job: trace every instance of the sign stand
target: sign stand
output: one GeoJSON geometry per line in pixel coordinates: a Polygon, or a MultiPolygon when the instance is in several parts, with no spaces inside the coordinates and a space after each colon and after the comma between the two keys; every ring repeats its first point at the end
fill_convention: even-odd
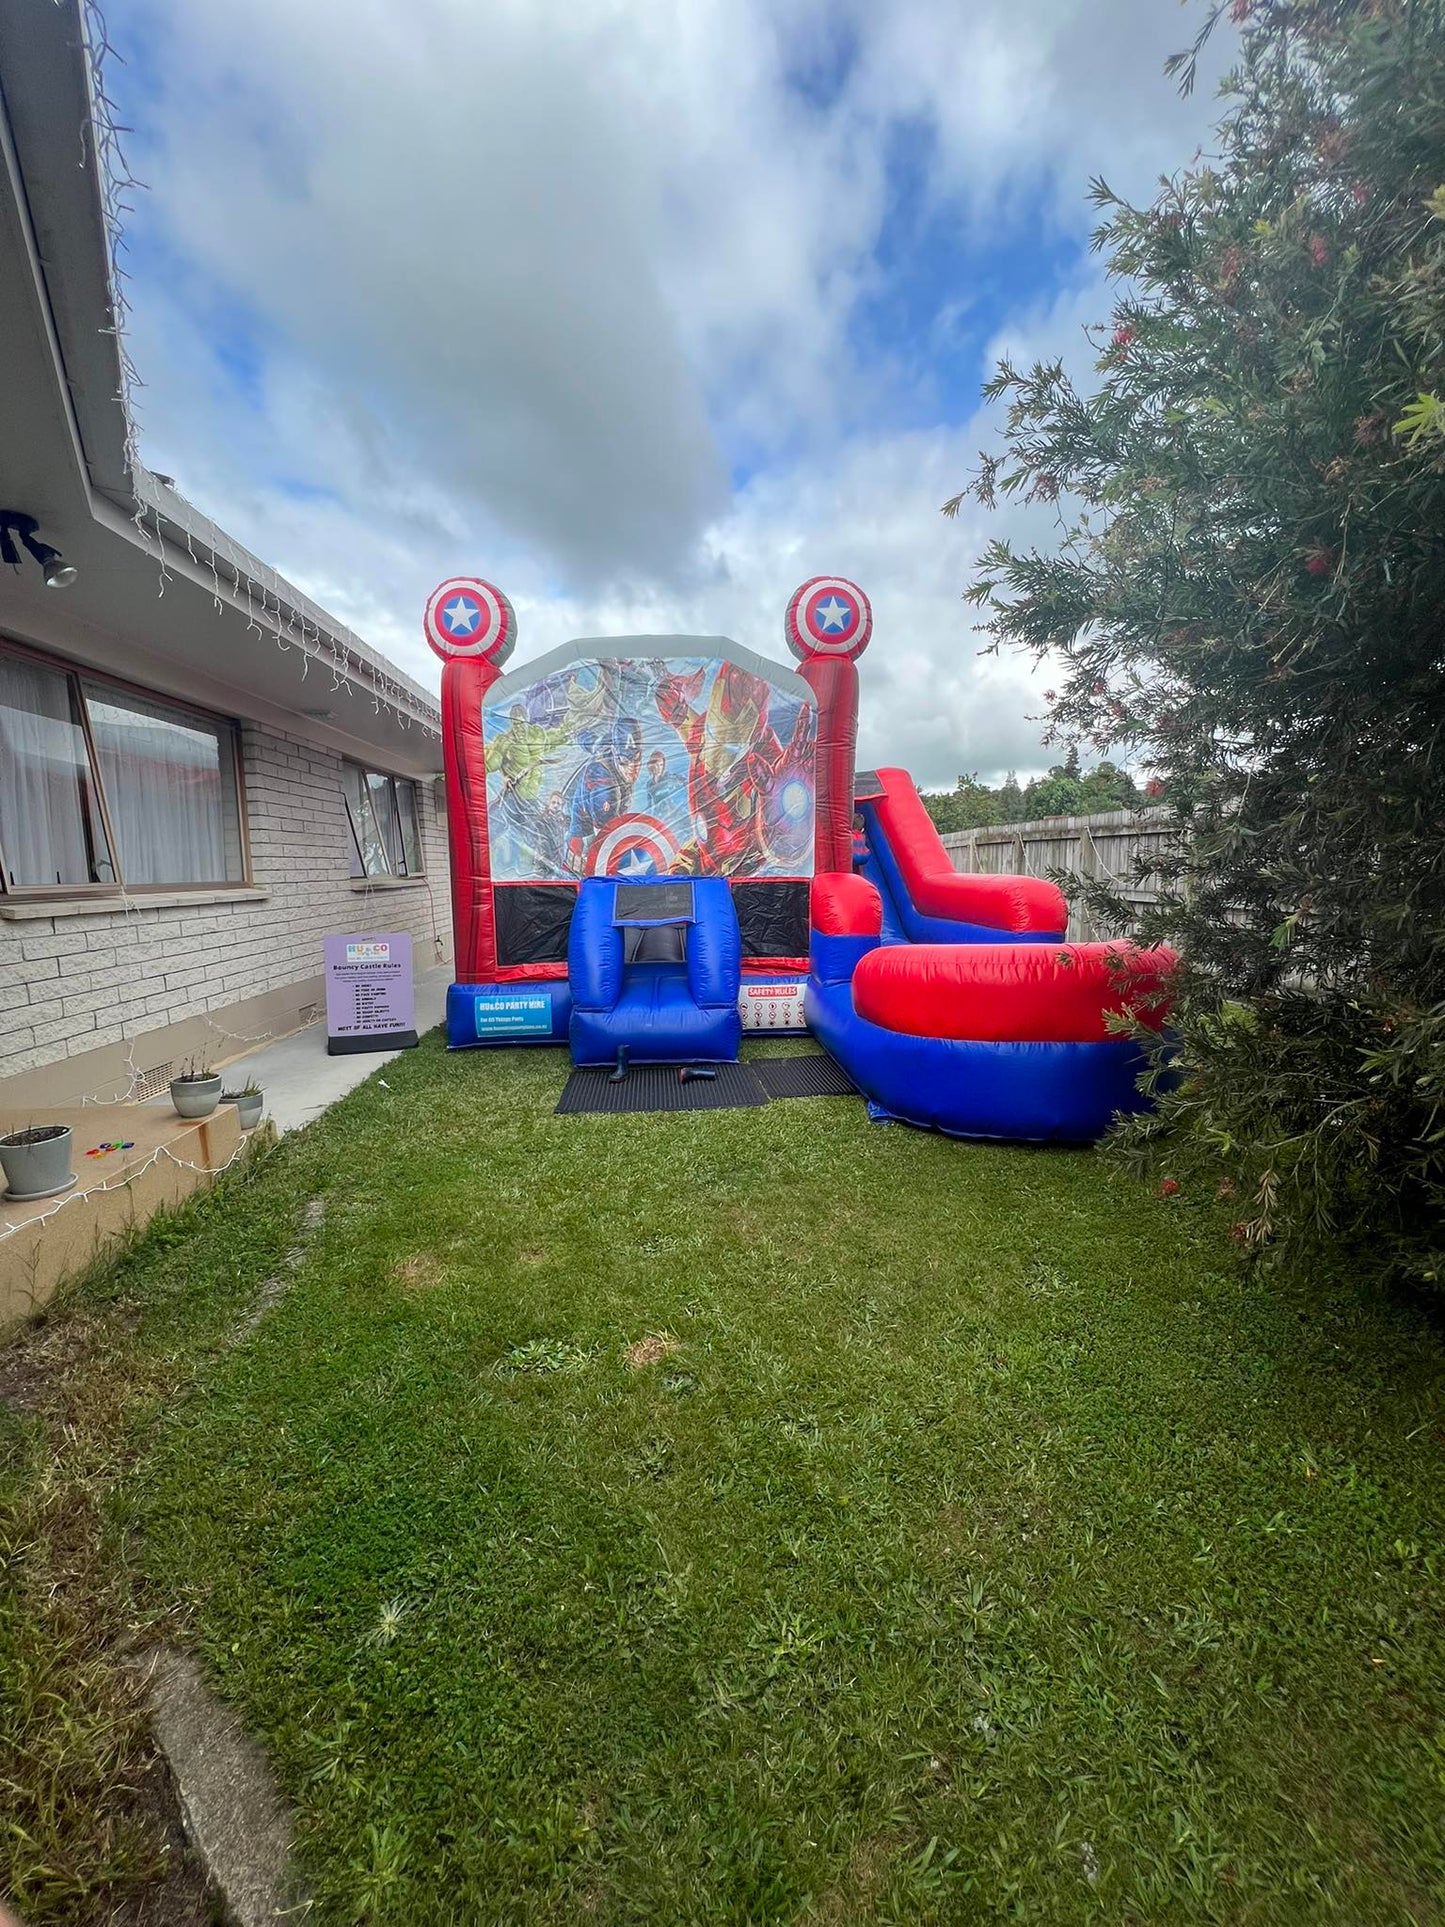
{"type": "Polygon", "coordinates": [[[324,938],[324,959],[328,1055],[390,1051],[416,1047],[419,1042],[415,1022],[411,936],[405,932],[376,935],[335,935],[324,938]]]}

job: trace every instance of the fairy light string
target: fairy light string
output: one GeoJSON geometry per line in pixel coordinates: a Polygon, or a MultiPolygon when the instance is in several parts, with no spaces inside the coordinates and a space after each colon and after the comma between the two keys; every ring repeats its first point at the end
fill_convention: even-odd
{"type": "Polygon", "coordinates": [[[100,1194],[129,1188],[164,1159],[180,1168],[215,1180],[230,1169],[251,1147],[250,1137],[243,1135],[241,1142],[223,1164],[213,1166],[200,1164],[182,1157],[164,1145],[157,1147],[142,1164],[127,1170],[114,1179],[76,1187],[44,1211],[28,1219],[0,1221],[0,1243],[22,1232],[33,1230],[48,1223],[63,1210],[91,1199],[100,1194]]]}
{"type": "MultiPolygon", "coordinates": [[[[268,636],[282,652],[300,651],[303,682],[314,664],[330,673],[332,690],[370,698],[374,715],[387,704],[401,728],[440,737],[440,715],[423,690],[400,678],[346,625],[335,622],[281,576],[213,523],[172,484],[149,474],[139,450],[140,392],[145,386],[129,349],[128,331],[133,313],[126,227],[147,187],[129,164],[112,75],[125,61],[110,33],[100,0],[80,0],[89,111],[78,132],[81,166],[93,165],[99,188],[107,258],[110,314],[105,333],[115,341],[125,468],[131,480],[130,520],[158,566],[157,599],[163,598],[183,548],[192,579],[207,587],[218,614],[230,603],[257,639],[268,636]]],[[[138,1036],[122,1030],[123,1066],[107,1087],[73,1099],[83,1106],[131,1103],[152,1073],[137,1063],[138,1036]]],[[[186,1012],[174,1021],[200,1022],[213,1037],[252,1047],[284,1033],[274,1029],[252,1034],[235,1032],[206,1010],[186,1012]]],[[[132,897],[121,882],[119,907],[135,945],[138,966],[147,926],[144,910],[160,911],[132,897]]],[[[442,946],[430,881],[424,876],[434,945],[440,955],[442,946]]],[[[377,896],[369,877],[361,900],[370,915],[377,896]]]]}

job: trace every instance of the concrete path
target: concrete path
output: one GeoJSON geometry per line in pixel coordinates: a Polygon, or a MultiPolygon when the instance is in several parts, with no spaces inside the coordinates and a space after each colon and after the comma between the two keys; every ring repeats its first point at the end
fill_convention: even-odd
{"type": "MultiPolygon", "coordinates": [[[[265,1116],[281,1134],[307,1124],[378,1069],[403,1054],[395,1051],[327,1056],[325,1021],[321,1021],[227,1061],[223,1068],[228,1088],[253,1078],[266,1092],[265,1116]]],[[[418,975],[415,982],[416,1026],[420,1035],[444,1021],[446,990],[453,977],[449,966],[418,975]]]]}
{"type": "Polygon", "coordinates": [[[194,1658],[176,1650],[156,1649],[137,1662],[155,1732],[174,1777],[187,1837],[200,1857],[224,1907],[224,1917],[236,1927],[274,1927],[275,1923],[302,1918],[307,1911],[291,1871],[292,1822],[277,1790],[263,1751],[244,1731],[236,1715],[212,1695],[194,1658]]]}

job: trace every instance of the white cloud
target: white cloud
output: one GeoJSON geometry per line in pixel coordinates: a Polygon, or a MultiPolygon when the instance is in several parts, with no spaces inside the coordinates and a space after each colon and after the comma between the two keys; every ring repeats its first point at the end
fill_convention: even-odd
{"type": "MultiPolygon", "coordinates": [[[[1193,22],[1154,0],[984,0],[963,10],[939,0],[569,0],[563,8],[536,0],[231,0],[225,9],[129,0],[146,40],[136,159],[153,188],[147,230],[168,252],[140,256],[134,351],[147,379],[142,448],[202,507],[413,672],[436,680],[418,631],[421,603],[441,574],[476,571],[503,582],[520,608],[525,656],[575,633],[720,630],[776,656],[786,595],[809,573],[855,574],[874,598],[878,634],[864,665],[863,757],[911,764],[924,781],[1039,764],[1037,694],[1026,664],[980,658],[961,595],[985,528],[937,514],[971,468],[984,425],[897,431],[885,405],[898,369],[860,361],[848,328],[859,293],[874,287],[897,140],[911,134],[928,163],[917,189],[973,249],[1030,247],[1019,213],[1082,234],[1089,172],[1143,195],[1158,168],[1187,161],[1208,105],[1179,106],[1158,68],[1193,22]],[[198,284],[253,318],[260,349],[249,396],[216,384],[213,305],[197,301],[198,284]],[[825,76],[806,101],[788,76],[825,76]],[[750,478],[729,480],[741,450],[750,478]]],[[[1000,318],[1000,341],[1055,347],[1109,305],[1096,281],[1000,318]]],[[[975,326],[976,290],[961,271],[922,333],[937,348],[975,326]]],[[[929,359],[923,342],[903,342],[901,366],[929,359]]]]}
{"type": "Polygon", "coordinates": [[[939,4],[937,0],[891,0],[883,7],[856,0],[864,38],[855,92],[868,111],[885,118],[913,114],[929,127],[938,145],[932,183],[938,195],[957,197],[974,223],[992,229],[1041,194],[1051,219],[1072,230],[1088,223],[1084,195],[1090,178],[1103,172],[1126,197],[1148,199],[1157,176],[1188,162],[1191,143],[1210,124],[1212,87],[1223,66],[1228,37],[1224,28],[1203,63],[1195,100],[1186,106],[1160,74],[1166,57],[1194,36],[1198,17],[1155,0],[974,0],[964,9],[939,4]]]}

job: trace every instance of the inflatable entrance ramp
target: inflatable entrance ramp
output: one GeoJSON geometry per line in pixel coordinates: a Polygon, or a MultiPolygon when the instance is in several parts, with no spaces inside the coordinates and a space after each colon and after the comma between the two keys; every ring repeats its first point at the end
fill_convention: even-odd
{"type": "Polygon", "coordinates": [[[739,923],[726,878],[665,878],[630,883],[601,877],[584,879],[579,888],[568,940],[568,977],[571,994],[570,1042],[573,1060],[579,1066],[613,1063],[625,1049],[628,1062],[641,1065],[736,1061],[742,1037],[738,1003],[742,959],[739,923]]]}

